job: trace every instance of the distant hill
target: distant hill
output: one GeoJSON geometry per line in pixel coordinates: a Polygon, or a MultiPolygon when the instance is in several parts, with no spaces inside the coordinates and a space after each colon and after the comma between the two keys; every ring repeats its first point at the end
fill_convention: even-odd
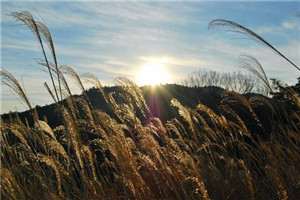
{"type": "MultiPolygon", "coordinates": [[[[249,129],[258,134],[269,134],[272,128],[271,125],[273,118],[270,118],[268,110],[272,108],[268,106],[280,107],[282,109],[290,109],[290,104],[277,98],[278,94],[273,98],[266,97],[262,95],[250,93],[248,94],[240,94],[233,92],[227,91],[221,88],[212,86],[204,87],[190,87],[174,84],[166,84],[168,85],[150,86],[145,86],[140,88],[147,105],[149,107],[150,111],[148,118],[153,117],[158,117],[164,122],[171,119],[176,116],[176,112],[172,107],[170,102],[174,98],[178,100],[183,105],[191,108],[195,108],[200,103],[213,110],[215,113],[229,117],[227,113],[228,109],[232,109],[239,114],[243,121],[245,121],[249,129]],[[252,104],[247,107],[247,104],[252,104]]],[[[45,119],[51,127],[62,125],[62,117],[57,111],[57,107],[54,103],[49,105],[35,107],[41,120],[45,119]]],[[[105,100],[99,89],[92,88],[87,91],[87,93],[94,109],[108,113],[112,118],[115,118],[110,106],[105,100]]],[[[7,121],[11,118],[14,118],[17,114],[24,123],[27,120],[30,125],[32,125],[33,121],[31,113],[28,111],[23,111],[25,112],[5,114],[1,115],[2,120],[7,121]]],[[[122,96],[123,91],[122,87],[116,86],[114,87],[104,87],[103,90],[105,94],[112,94],[114,97],[117,103],[123,103],[122,100],[124,100],[122,96]]],[[[80,108],[80,102],[85,98],[81,95],[75,95],[75,100],[80,108]]],[[[293,87],[296,92],[299,88],[299,84],[293,87]]],[[[140,119],[146,123],[147,119],[140,119]]]]}
{"type": "MultiPolygon", "coordinates": [[[[171,107],[170,102],[172,98],[176,98],[183,104],[190,107],[194,107],[201,102],[216,111],[218,111],[218,105],[224,96],[226,91],[221,88],[212,86],[206,87],[195,87],[193,88],[175,84],[166,84],[168,85],[150,86],[145,86],[140,88],[142,92],[147,104],[151,111],[151,115],[155,117],[159,117],[161,120],[166,121],[172,117],[171,112],[171,107]]],[[[50,104],[43,106],[37,106],[36,108],[38,112],[41,119],[47,118],[49,124],[53,127],[57,126],[61,124],[61,120],[59,116],[56,111],[56,104],[50,104]]],[[[103,97],[100,93],[98,89],[92,88],[87,91],[87,92],[92,104],[95,108],[105,112],[110,113],[106,103],[103,97]]],[[[122,93],[121,87],[104,87],[104,91],[106,94],[113,93],[118,97],[118,93],[122,93]]],[[[23,121],[24,118],[28,118],[31,125],[32,119],[31,115],[29,111],[25,111],[23,112],[19,112],[18,114],[23,121]]],[[[8,113],[1,115],[2,119],[5,121],[9,119],[9,115],[13,116],[17,113],[8,113]]],[[[82,97],[82,95],[73,95],[79,102],[82,97]]],[[[117,100],[121,101],[121,97],[117,100]]]]}

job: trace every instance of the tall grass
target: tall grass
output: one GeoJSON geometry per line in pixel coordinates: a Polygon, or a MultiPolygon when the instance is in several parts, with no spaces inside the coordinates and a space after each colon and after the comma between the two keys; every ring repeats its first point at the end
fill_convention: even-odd
{"type": "Polygon", "coordinates": [[[94,74],[90,73],[84,73],[82,76],[84,80],[91,84],[93,84],[97,89],[101,89],[103,87],[100,81],[99,80],[94,74]]]}
{"type": "Polygon", "coordinates": [[[261,43],[272,50],[273,51],[288,62],[290,64],[299,71],[300,71],[300,69],[298,65],[297,65],[287,57],[271,44],[269,42],[259,35],[252,30],[233,21],[222,19],[214,19],[216,20],[212,20],[209,24],[209,28],[220,27],[225,28],[223,27],[228,28],[229,31],[231,31],[243,34],[252,38],[261,43]]]}
{"type": "MultiPolygon", "coordinates": [[[[51,35],[47,28],[43,23],[35,21],[33,17],[30,12],[26,11],[22,11],[20,12],[13,12],[11,15],[16,19],[22,22],[34,33],[37,38],[39,44],[42,50],[42,51],[48,70],[51,80],[56,96],[57,99],[59,99],[58,93],[56,88],[54,79],[52,73],[49,63],[44,46],[42,39],[41,32],[45,38],[46,36],[47,41],[49,41],[50,46],[52,49],[52,53],[55,52],[52,40],[51,35]]],[[[56,58],[54,55],[55,59],[55,63],[56,62],[56,58]]]]}
{"type": "Polygon", "coordinates": [[[59,67],[58,64],[57,60],[56,53],[52,36],[47,26],[41,22],[36,22],[36,23],[38,27],[38,32],[39,30],[44,37],[51,51],[51,52],[55,66],[57,76],[57,80],[60,94],[60,100],[62,100],[62,91],[61,84],[60,75],[58,67],[59,67]]]}
{"type": "Polygon", "coordinates": [[[57,101],[55,97],[47,83],[48,82],[44,82],[44,85],[46,89],[52,98],[55,103],[57,103],[57,101]]]}
{"type": "Polygon", "coordinates": [[[253,74],[257,77],[265,84],[269,91],[270,92],[274,93],[273,92],[271,85],[264,69],[260,63],[257,59],[251,56],[247,55],[241,55],[240,57],[241,67],[247,70],[253,74]]]}
{"type": "Polygon", "coordinates": [[[9,87],[25,104],[30,110],[33,108],[26,94],[24,89],[22,87],[18,80],[9,72],[5,69],[1,69],[0,73],[2,84],[3,84],[9,87]]]}
{"type": "MultiPolygon", "coordinates": [[[[163,123],[159,118],[150,118],[147,123],[143,124],[138,120],[135,110],[131,110],[131,101],[125,102],[116,101],[116,109],[122,108],[127,111],[117,116],[123,119],[119,122],[99,110],[94,110],[97,118],[92,126],[89,120],[75,119],[67,112],[63,111],[65,122],[60,127],[48,128],[29,128],[17,122],[8,124],[4,122],[1,128],[1,158],[3,171],[1,184],[10,183],[2,186],[2,198],[28,198],[37,197],[45,199],[72,199],[76,198],[109,199],[229,199],[257,199],[284,198],[295,199],[297,195],[297,181],[300,177],[299,136],[300,124],[298,124],[300,107],[290,108],[284,103],[285,99],[270,99],[253,101],[251,97],[244,97],[229,91],[221,102],[227,109],[214,110],[203,104],[199,103],[196,108],[188,107],[174,98],[171,103],[175,109],[175,117],[163,123]],[[262,133],[252,127],[251,121],[261,125],[265,129],[262,133]],[[273,111],[263,112],[259,109],[262,103],[267,104],[273,111]],[[285,109],[285,115],[287,123],[282,120],[282,105],[285,109]],[[26,184],[30,176],[31,184],[26,184]],[[265,134],[269,137],[263,137],[259,134],[265,134]],[[266,129],[269,123],[272,128],[266,129]]],[[[120,95],[128,95],[125,90],[119,90],[120,95]]]]}
{"type": "Polygon", "coordinates": [[[0,75],[2,84],[6,85],[11,91],[17,95],[28,108],[32,113],[34,121],[38,122],[38,114],[37,114],[35,109],[32,106],[26,94],[24,89],[16,78],[9,72],[5,69],[1,69],[0,71],[0,75]]]}

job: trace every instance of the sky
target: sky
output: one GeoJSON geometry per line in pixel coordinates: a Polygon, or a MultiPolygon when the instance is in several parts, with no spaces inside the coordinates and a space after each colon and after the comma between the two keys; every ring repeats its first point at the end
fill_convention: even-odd
{"type": "MultiPolygon", "coordinates": [[[[14,74],[24,87],[33,105],[42,105],[52,103],[49,95],[42,85],[46,81],[51,84],[48,76],[38,62],[43,56],[34,35],[23,25],[12,18],[9,14],[14,11],[30,11],[36,20],[43,21],[49,28],[53,37],[58,58],[58,63],[70,65],[80,74],[87,72],[95,74],[104,85],[112,85],[116,77],[125,77],[135,80],[138,71],[144,64],[156,62],[163,63],[172,78],[170,82],[179,83],[190,74],[200,69],[213,70],[225,72],[244,71],[239,66],[239,56],[245,54],[253,56],[260,61],[269,77],[279,79],[286,83],[291,84],[295,83],[300,74],[296,69],[269,49],[245,36],[220,29],[208,29],[208,24],[211,20],[220,18],[235,21],[255,31],[272,44],[298,65],[300,65],[300,1],[289,2],[285,1],[279,2],[236,1],[230,2],[226,1],[220,2],[211,1],[173,2],[156,1],[130,2],[120,1],[116,2],[76,1],[1,1],[1,66],[14,74]]],[[[1,85],[1,113],[18,110],[19,112],[27,108],[5,87],[1,85]]],[[[78,93],[78,89],[74,84],[71,89],[78,93]]]]}

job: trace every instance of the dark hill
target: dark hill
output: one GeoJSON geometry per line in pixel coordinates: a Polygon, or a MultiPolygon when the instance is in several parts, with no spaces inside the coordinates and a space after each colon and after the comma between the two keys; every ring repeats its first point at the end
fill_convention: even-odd
{"type": "MultiPolygon", "coordinates": [[[[220,102],[225,93],[224,89],[216,87],[191,88],[179,85],[171,84],[153,87],[149,86],[140,87],[143,94],[147,104],[152,112],[151,111],[152,116],[158,117],[164,121],[168,120],[172,117],[171,113],[171,109],[170,102],[172,98],[176,98],[183,104],[190,107],[194,107],[200,102],[204,104],[217,111],[217,106],[220,102]]],[[[57,115],[56,106],[54,103],[49,105],[41,106],[36,106],[40,118],[43,119],[47,118],[49,124],[53,127],[61,125],[61,120],[59,115],[57,115]]],[[[92,88],[87,92],[91,102],[94,107],[95,108],[105,112],[110,113],[109,108],[106,103],[105,100],[98,89],[92,88]]],[[[23,121],[25,118],[29,119],[30,125],[32,122],[32,117],[29,111],[26,111],[17,113],[14,112],[0,115],[4,121],[9,120],[9,114],[14,118],[18,114],[23,121]]],[[[104,90],[105,94],[114,93],[117,97],[117,94],[122,93],[122,89],[119,87],[105,87],[104,90]]],[[[80,95],[76,95],[74,96],[79,102],[81,98],[84,98],[80,95]]]]}
{"type": "MultiPolygon", "coordinates": [[[[140,88],[147,105],[150,111],[147,117],[143,119],[137,115],[142,121],[147,122],[147,118],[154,117],[158,117],[164,122],[173,118],[176,116],[176,112],[170,103],[173,98],[177,99],[181,104],[190,108],[196,108],[197,104],[202,104],[211,109],[215,113],[237,122],[241,119],[252,133],[268,136],[275,129],[272,126],[276,121],[285,122],[292,128],[298,127],[299,124],[290,123],[289,116],[289,112],[295,112],[291,106],[289,100],[282,100],[282,95],[278,98],[269,98],[259,94],[239,94],[234,92],[230,92],[218,87],[211,86],[207,87],[187,87],[180,85],[170,84],[153,87],[145,86],[140,88]]],[[[56,127],[62,124],[62,117],[59,113],[55,104],[41,106],[35,106],[41,120],[45,119],[51,127],[56,127]]],[[[110,103],[107,103],[100,90],[91,87],[87,92],[93,108],[109,114],[113,118],[117,118],[112,111],[110,103]]],[[[32,115],[28,110],[24,112],[4,114],[0,116],[5,122],[18,116],[24,123],[28,123],[32,126],[33,122],[32,115]]],[[[126,103],[123,96],[124,90],[118,86],[113,87],[105,87],[103,90],[106,95],[111,94],[118,104],[126,103]]],[[[82,95],[75,95],[75,100],[79,107],[84,99],[82,95]]]]}

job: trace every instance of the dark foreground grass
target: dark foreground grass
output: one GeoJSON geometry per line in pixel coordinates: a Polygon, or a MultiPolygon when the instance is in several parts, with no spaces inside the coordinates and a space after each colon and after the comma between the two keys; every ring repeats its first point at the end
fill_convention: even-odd
{"type": "Polygon", "coordinates": [[[75,104],[67,104],[63,106],[57,105],[57,115],[61,117],[61,125],[50,128],[45,121],[38,120],[34,127],[26,126],[20,118],[12,117],[1,124],[1,198],[6,199],[297,199],[300,194],[300,155],[299,148],[300,112],[298,93],[290,93],[291,88],[285,90],[286,94],[271,98],[255,95],[242,95],[232,92],[224,91],[218,105],[213,109],[202,103],[192,107],[186,106],[176,99],[169,100],[169,107],[163,112],[170,112],[170,119],[162,121],[151,115],[153,107],[148,106],[149,102],[145,100],[140,89],[129,82],[114,92],[109,93],[97,90],[99,96],[106,100],[102,104],[110,109],[109,113],[99,109],[90,109],[89,103],[85,100],[84,95],[75,99],[75,104]]]}

